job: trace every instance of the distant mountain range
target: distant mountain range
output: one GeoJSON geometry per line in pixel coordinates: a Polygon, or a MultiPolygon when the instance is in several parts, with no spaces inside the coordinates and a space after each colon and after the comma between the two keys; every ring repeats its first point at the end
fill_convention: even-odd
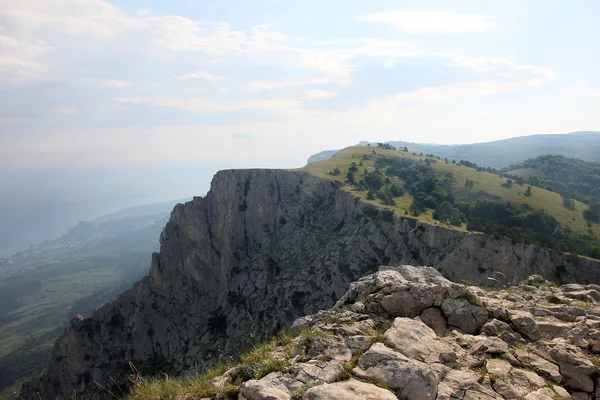
{"type": "MultiPolygon", "coordinates": [[[[396,147],[407,147],[410,152],[430,154],[456,161],[467,160],[482,166],[497,168],[504,168],[522,162],[527,159],[549,154],[595,162],[600,162],[600,132],[593,132],[575,132],[567,134],[536,135],[519,137],[496,141],[483,143],[456,145],[426,144],[401,141],[394,141],[386,142],[396,147]]],[[[327,150],[311,156],[308,160],[308,164],[330,158],[340,150],[327,150]]],[[[372,143],[362,141],[358,144],[362,146],[372,143]]]]}

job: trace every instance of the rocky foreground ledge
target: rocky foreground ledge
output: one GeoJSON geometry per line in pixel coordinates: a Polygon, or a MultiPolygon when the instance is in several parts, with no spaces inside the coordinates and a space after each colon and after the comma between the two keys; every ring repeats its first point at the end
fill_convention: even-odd
{"type": "MultiPolygon", "coordinates": [[[[296,320],[291,329],[293,338],[271,349],[263,358],[277,361],[278,369],[259,379],[247,379],[260,364],[240,364],[212,380],[216,398],[227,396],[242,400],[335,399],[359,400],[372,399],[528,399],[590,399],[600,397],[599,359],[595,354],[600,353],[600,286],[571,284],[559,287],[535,275],[518,286],[496,289],[485,289],[450,282],[433,269],[426,267],[386,267],[355,282],[333,308],[296,320]]],[[[196,398],[182,394],[179,398],[196,398]]]]}

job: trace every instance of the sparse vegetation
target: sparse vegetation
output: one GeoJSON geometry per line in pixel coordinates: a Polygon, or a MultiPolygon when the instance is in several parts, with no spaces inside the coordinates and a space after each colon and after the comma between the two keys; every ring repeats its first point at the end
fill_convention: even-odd
{"type": "Polygon", "coordinates": [[[291,353],[292,336],[285,331],[264,342],[256,345],[246,353],[242,354],[237,362],[226,362],[220,363],[208,371],[189,378],[175,378],[167,376],[163,376],[149,379],[138,376],[129,400],[149,400],[176,399],[189,400],[206,397],[215,396],[226,399],[236,399],[239,388],[239,384],[251,379],[260,379],[272,372],[284,370],[289,366],[289,362],[276,357],[272,353],[278,348],[282,347],[287,352],[291,353]],[[229,383],[217,388],[210,380],[223,374],[234,367],[240,368],[235,375],[234,384],[229,383]]]}

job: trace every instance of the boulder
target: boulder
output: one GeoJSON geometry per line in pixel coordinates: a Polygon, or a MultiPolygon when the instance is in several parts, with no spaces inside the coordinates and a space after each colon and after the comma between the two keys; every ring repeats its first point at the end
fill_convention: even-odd
{"type": "Polygon", "coordinates": [[[446,334],[447,327],[446,324],[446,320],[443,312],[438,308],[434,307],[430,307],[422,311],[419,317],[419,319],[429,327],[435,332],[437,336],[442,337],[446,334]]]}
{"type": "Polygon", "coordinates": [[[539,340],[541,336],[539,329],[536,322],[531,313],[525,311],[515,310],[511,312],[511,323],[515,328],[522,336],[527,338],[532,341],[539,340]]]}
{"type": "Polygon", "coordinates": [[[535,354],[522,349],[516,349],[514,353],[519,362],[526,366],[536,370],[541,374],[544,375],[553,381],[559,383],[563,382],[563,379],[560,373],[559,368],[556,364],[552,363],[541,357],[535,354]]]}
{"type": "Polygon", "coordinates": [[[387,384],[392,388],[398,390],[403,398],[419,400],[431,400],[436,398],[437,388],[439,381],[438,375],[430,369],[427,364],[414,360],[410,359],[380,343],[376,343],[358,360],[358,365],[353,371],[357,377],[387,384]]]}
{"type": "Polygon", "coordinates": [[[250,380],[242,384],[239,396],[240,400],[291,400],[291,394],[281,380],[281,373],[272,373],[259,380],[250,380]]]}
{"type": "Polygon", "coordinates": [[[496,336],[498,337],[507,343],[514,346],[524,342],[523,338],[518,334],[505,322],[501,321],[497,319],[494,319],[484,324],[481,330],[485,335],[490,336],[496,336]]]}
{"type": "Polygon", "coordinates": [[[478,332],[480,328],[484,325],[488,318],[488,313],[486,309],[476,304],[472,304],[468,299],[462,298],[448,298],[442,302],[442,309],[447,319],[449,326],[457,328],[466,333],[472,334],[478,332]]]}
{"type": "Polygon", "coordinates": [[[402,354],[410,358],[427,363],[443,363],[447,360],[456,361],[456,356],[450,347],[444,343],[438,341],[435,332],[421,321],[401,317],[395,319],[391,328],[386,331],[385,338],[390,346],[402,354]]]}
{"type": "Polygon", "coordinates": [[[585,358],[580,349],[576,346],[570,345],[563,341],[548,344],[548,352],[559,366],[561,375],[566,379],[566,385],[573,389],[577,389],[590,393],[594,391],[594,382],[592,378],[596,373],[596,368],[592,362],[585,358]]]}
{"type": "Polygon", "coordinates": [[[369,383],[365,383],[352,379],[351,380],[329,384],[320,385],[309,389],[302,398],[304,400],[386,400],[397,400],[397,397],[390,391],[369,383]]]}

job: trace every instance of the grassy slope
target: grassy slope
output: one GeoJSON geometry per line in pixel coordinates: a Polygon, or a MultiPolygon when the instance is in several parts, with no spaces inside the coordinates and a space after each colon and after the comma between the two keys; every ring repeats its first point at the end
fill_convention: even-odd
{"type": "MultiPolygon", "coordinates": [[[[582,213],[586,208],[585,204],[575,201],[576,209],[572,211],[565,208],[560,195],[537,187],[532,187],[532,197],[523,196],[528,185],[515,185],[511,188],[505,188],[500,185],[507,180],[497,175],[486,172],[480,172],[471,168],[450,163],[446,164],[443,160],[438,160],[430,165],[440,174],[452,174],[456,188],[462,189],[466,179],[473,180],[475,184],[473,190],[481,190],[500,197],[506,201],[529,204],[537,208],[542,208],[557,219],[564,226],[568,226],[577,231],[587,232],[587,224],[583,217],[582,213]]],[[[378,155],[397,156],[417,161],[424,160],[424,156],[417,156],[397,150],[385,150],[370,146],[362,146],[360,147],[350,147],[343,150],[331,159],[314,163],[300,169],[317,176],[342,182],[346,179],[346,173],[352,161],[358,164],[361,160],[362,155],[372,155],[374,150],[378,155]],[[338,176],[331,176],[329,172],[338,166],[343,174],[338,176]]],[[[394,207],[385,207],[403,215],[412,200],[408,194],[397,200],[398,205],[394,207]]],[[[369,170],[373,170],[373,160],[363,161],[364,166],[359,168],[359,177],[365,167],[369,170]]],[[[364,199],[367,193],[355,191],[350,185],[345,185],[344,190],[352,191],[356,195],[364,199]]],[[[433,222],[432,211],[428,210],[426,214],[419,216],[421,220],[433,222]]],[[[600,236],[600,225],[594,223],[593,230],[596,235],[600,236]]],[[[366,202],[379,205],[379,201],[375,200],[366,202]]]]}

